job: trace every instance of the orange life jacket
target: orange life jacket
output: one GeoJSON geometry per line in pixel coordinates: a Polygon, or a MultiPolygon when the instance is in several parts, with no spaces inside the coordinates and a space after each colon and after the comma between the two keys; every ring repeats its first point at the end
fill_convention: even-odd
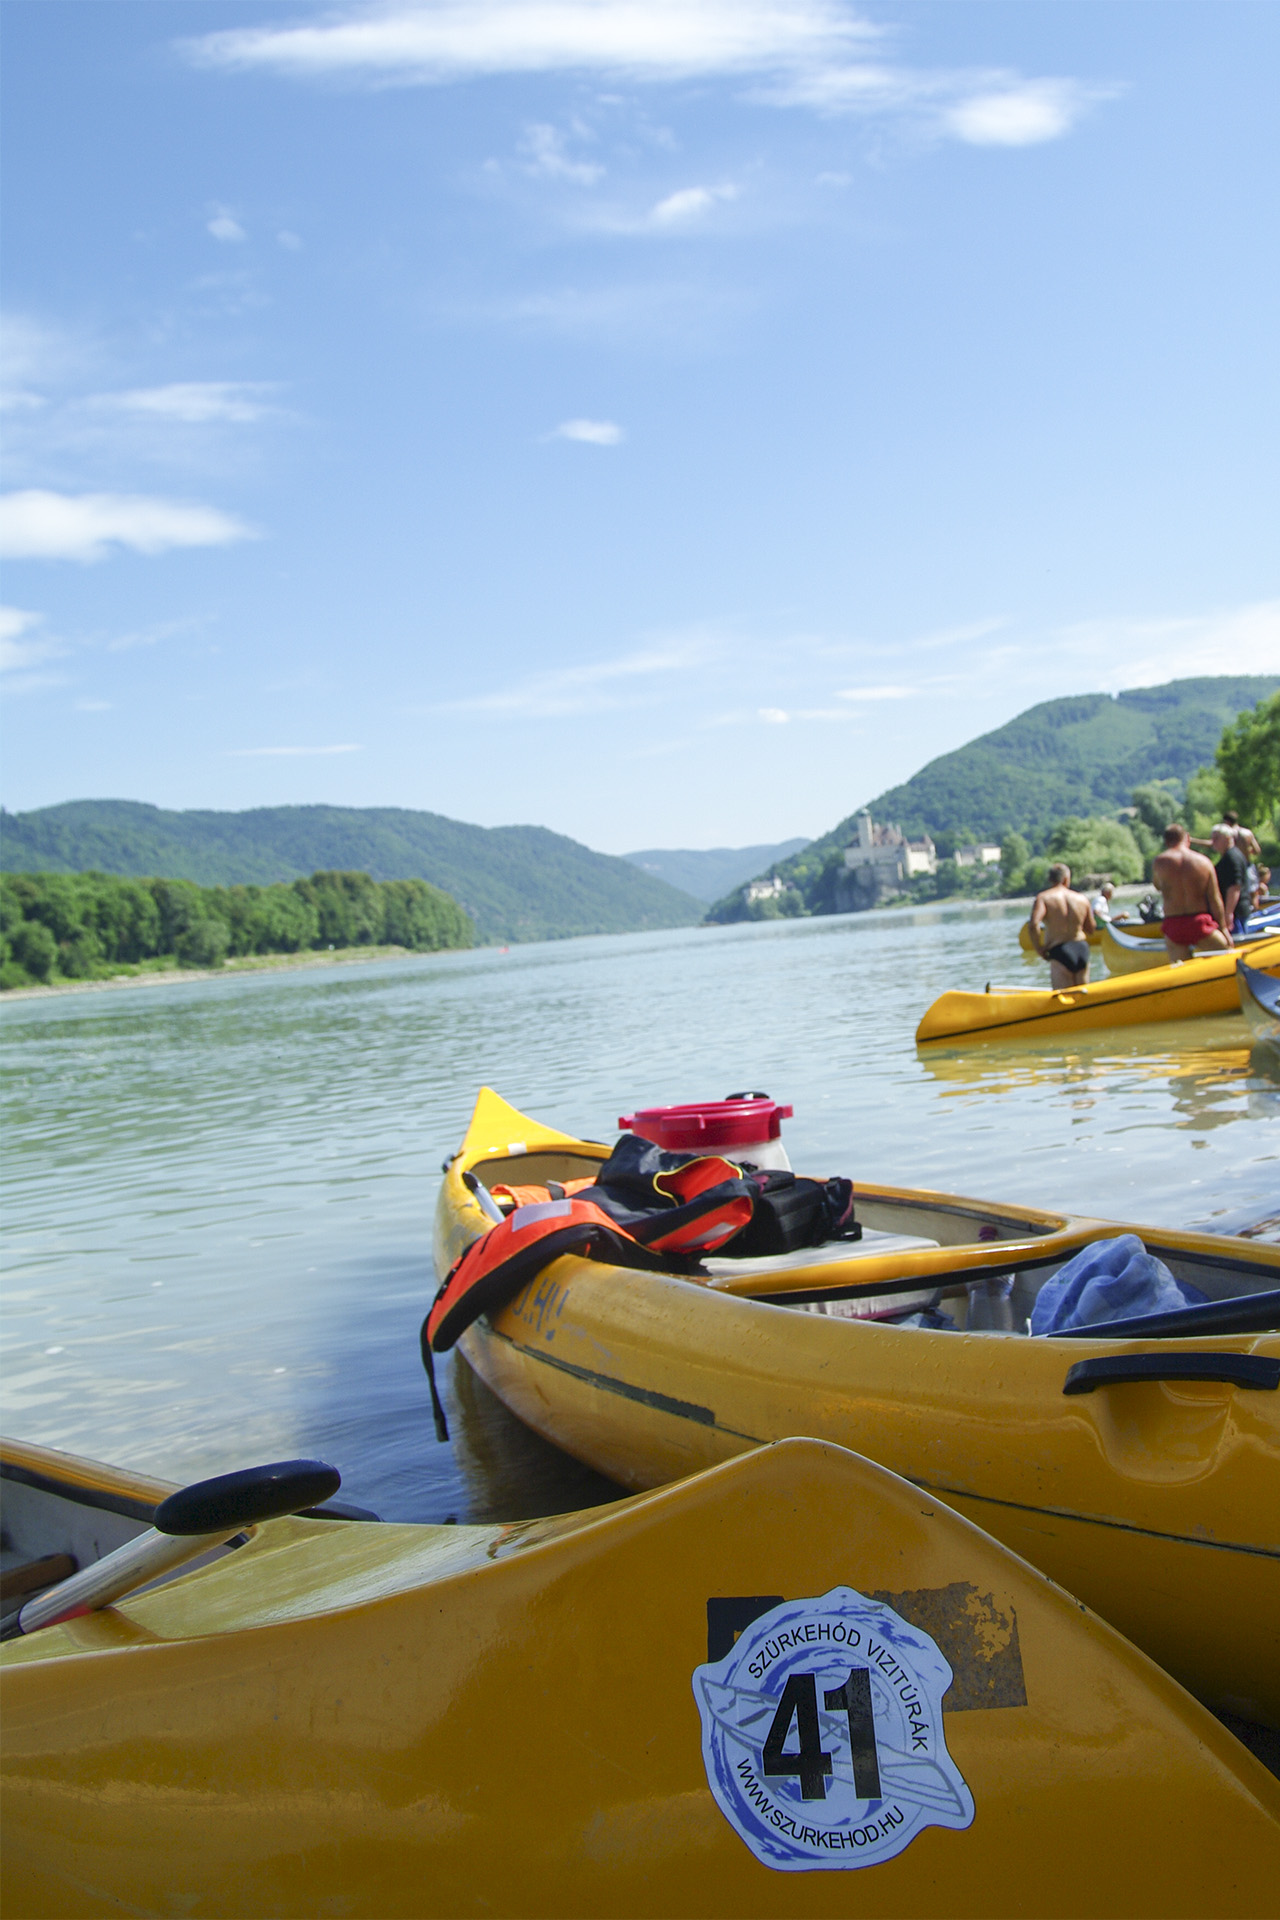
{"type": "Polygon", "coordinates": [[[543,1189],[543,1199],[524,1204],[472,1242],[443,1282],[421,1330],[421,1353],[429,1384],[437,1437],[447,1441],[448,1427],[435,1383],[433,1353],[447,1351],[481,1314],[500,1309],[553,1260],[568,1253],[650,1271],[680,1269],[686,1262],[651,1251],[614,1224],[608,1215],[589,1201],[575,1198],[551,1199],[543,1189]]]}
{"type": "Polygon", "coordinates": [[[447,1439],[447,1425],[434,1378],[433,1354],[447,1351],[479,1316],[502,1308],[552,1261],[568,1253],[642,1271],[696,1272],[696,1255],[722,1245],[750,1221],[754,1205],[754,1190],[732,1163],[712,1157],[692,1162],[662,1177],[662,1190],[675,1204],[626,1230],[587,1196],[593,1182],[581,1181],[553,1188],[541,1187],[494,1188],[494,1193],[520,1201],[512,1212],[473,1241],[443,1281],[421,1330],[422,1360],[429,1379],[437,1436],[447,1439]]]}

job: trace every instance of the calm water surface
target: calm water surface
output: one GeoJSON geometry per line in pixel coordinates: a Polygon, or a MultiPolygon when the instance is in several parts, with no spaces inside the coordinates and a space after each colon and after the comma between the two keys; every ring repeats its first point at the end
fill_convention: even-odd
{"type": "Polygon", "coordinates": [[[184,1479],[290,1454],[321,1454],[342,1467],[345,1496],[394,1519],[515,1518],[588,1504],[613,1490],[525,1432],[460,1364],[447,1379],[455,1443],[435,1444],[418,1356],[418,1326],[431,1293],[430,1226],[442,1160],[457,1147],[479,1084],[566,1130],[610,1139],[620,1112],[757,1087],[796,1107],[785,1137],[799,1167],[1165,1224],[1231,1225],[1280,1207],[1280,1069],[1249,1048],[1240,1019],[1203,1020],[1003,1048],[919,1055],[911,1038],[922,1008],[947,985],[1044,984],[1016,947],[1017,909],[959,907],[603,939],[12,1002],[3,1007],[6,1275],[4,1426],[9,1433],[184,1479]]]}

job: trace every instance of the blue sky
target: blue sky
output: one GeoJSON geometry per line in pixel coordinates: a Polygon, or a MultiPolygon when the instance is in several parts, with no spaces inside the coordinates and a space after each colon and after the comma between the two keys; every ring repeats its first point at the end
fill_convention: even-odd
{"type": "Polygon", "coordinates": [[[9,0],[5,8],[5,180],[4,804],[14,809],[105,795],[204,808],[314,801],[423,807],[482,823],[541,822],[603,849],[740,844],[820,832],[884,787],[1039,699],[1196,673],[1280,670],[1275,76],[1280,7],[1257,2],[883,5],[858,13],[831,0],[459,0],[371,7],[9,0]]]}

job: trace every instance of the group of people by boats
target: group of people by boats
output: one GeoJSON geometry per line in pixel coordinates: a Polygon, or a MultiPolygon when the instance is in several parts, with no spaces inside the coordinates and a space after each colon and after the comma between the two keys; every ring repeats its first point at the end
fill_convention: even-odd
{"type": "MultiPolygon", "coordinates": [[[[1163,849],[1153,862],[1152,879],[1162,904],[1161,926],[1168,961],[1188,961],[1193,954],[1227,950],[1247,937],[1250,919],[1267,908],[1271,870],[1261,864],[1261,847],[1255,835],[1230,812],[1201,843],[1217,854],[1216,862],[1197,850],[1187,827],[1172,822],[1163,832],[1163,849]]],[[[1071,869],[1060,862],[1050,867],[1047,886],[1035,897],[1028,923],[1032,947],[1050,966],[1051,986],[1061,989],[1088,983],[1091,943],[1098,935],[1100,921],[1110,920],[1113,888],[1105,884],[1092,898],[1073,888],[1071,869]]]]}

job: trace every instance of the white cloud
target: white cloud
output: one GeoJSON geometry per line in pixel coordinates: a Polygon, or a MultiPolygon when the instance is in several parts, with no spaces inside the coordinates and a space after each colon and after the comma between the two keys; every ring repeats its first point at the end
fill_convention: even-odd
{"type": "Polygon", "coordinates": [[[262,69],[293,78],[349,77],[415,83],[441,83],[502,74],[580,71],[656,82],[698,76],[762,73],[845,60],[877,32],[833,0],[616,0],[553,0],[552,4],[530,5],[518,0],[442,0],[436,5],[393,3],[353,9],[325,20],[289,25],[226,29],[183,44],[199,64],[230,70],[262,69]]]}
{"type": "Polygon", "coordinates": [[[276,390],[274,382],[184,382],[162,386],[92,396],[86,403],[95,409],[161,418],[188,424],[216,422],[248,423],[258,419],[271,410],[260,397],[276,390]]]}
{"type": "Polygon", "coordinates": [[[248,238],[245,230],[227,208],[217,208],[206,224],[206,231],[218,241],[225,243],[242,243],[248,238]]]}
{"type": "Polygon", "coordinates": [[[125,547],[150,556],[175,548],[220,546],[255,536],[249,526],[218,509],[151,497],[100,493],[71,496],[33,488],[0,497],[0,556],[9,558],[62,559],[90,562],[104,558],[113,547],[125,547]]]}
{"type": "Polygon", "coordinates": [[[577,418],[562,422],[554,431],[551,437],[598,446],[611,446],[619,444],[625,437],[623,428],[612,421],[577,418]]]}
{"type": "Polygon", "coordinates": [[[759,708],[758,717],[765,722],[773,724],[787,724],[792,716],[785,710],[774,708],[759,708]]]}
{"type": "Polygon", "coordinates": [[[285,250],[294,251],[302,250],[304,244],[300,236],[288,229],[280,231],[277,235],[277,244],[285,250]]]}
{"type": "MultiPolygon", "coordinates": [[[[531,175],[569,181],[581,185],[592,185],[601,178],[605,170],[601,164],[573,159],[568,152],[568,137],[553,126],[545,123],[534,123],[527,127],[521,144],[525,157],[524,170],[531,175]]],[[[581,138],[584,130],[575,124],[574,132],[581,138]]]]}
{"type": "Polygon", "coordinates": [[[659,229],[686,225],[696,221],[711,210],[716,203],[736,199],[738,190],[735,186],[726,184],[712,187],[696,186],[675,191],[661,200],[649,211],[648,224],[659,229]]]}
{"type": "Polygon", "coordinates": [[[952,107],[942,116],[946,129],[968,144],[1013,147],[1042,143],[1065,135],[1098,95],[1069,80],[1044,80],[1008,86],[975,94],[952,107]]]}
{"type": "Polygon", "coordinates": [[[97,699],[80,699],[75,702],[75,710],[82,712],[103,712],[112,710],[113,702],[97,699]]]}
{"type": "Polygon", "coordinates": [[[51,637],[23,638],[42,623],[45,617],[40,613],[2,605],[0,609],[0,672],[9,673],[28,669],[47,660],[63,656],[68,651],[62,643],[51,637]]]}
{"type": "Polygon", "coordinates": [[[228,757],[311,757],[352,753],[364,750],[360,744],[343,743],[334,745],[314,746],[274,746],[227,750],[228,757]]]}
{"type": "MultiPolygon", "coordinates": [[[[221,30],[180,44],[193,62],[225,71],[266,71],[294,80],[340,79],[371,84],[447,84],[501,75],[561,72],[646,83],[715,78],[752,81],[757,102],[830,114],[903,114],[932,134],[978,145],[1018,147],[1058,138],[1069,130],[1092,103],[1115,92],[1064,78],[1030,78],[1005,70],[913,69],[872,57],[885,32],[837,0],[548,0],[547,5],[518,0],[385,0],[312,21],[221,30]]],[[[534,148],[534,170],[589,182],[597,176],[593,163],[570,160],[553,137],[541,154],[534,148]]],[[[244,238],[234,217],[220,209],[226,239],[244,238]]]]}

